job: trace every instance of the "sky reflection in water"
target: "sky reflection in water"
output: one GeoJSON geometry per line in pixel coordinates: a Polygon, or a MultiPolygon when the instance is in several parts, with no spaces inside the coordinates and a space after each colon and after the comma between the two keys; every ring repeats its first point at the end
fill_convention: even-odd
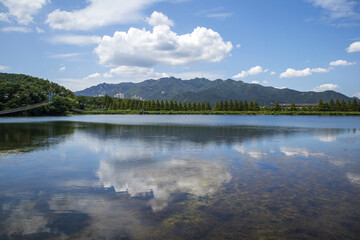
{"type": "Polygon", "coordinates": [[[108,116],[110,124],[104,122],[104,117],[91,117],[91,123],[86,122],[86,116],[80,121],[70,121],[60,118],[30,123],[11,123],[7,120],[0,124],[0,239],[17,238],[45,239],[50,237],[79,239],[158,238],[208,239],[213,238],[260,238],[266,236],[277,238],[356,238],[360,233],[360,210],[358,206],[360,191],[360,125],[357,118],[331,118],[329,123],[319,124],[318,117],[294,117],[291,124],[278,124],[284,120],[262,117],[257,118],[257,124],[244,124],[246,118],[235,124],[238,117],[227,116],[221,125],[216,117],[207,116],[209,120],[202,125],[191,120],[181,126],[182,116],[175,119],[176,125],[164,124],[166,116],[157,116],[163,124],[152,124],[154,115],[141,126],[119,121],[119,116],[108,116]],[[323,126],[335,125],[334,121],[346,121],[347,127],[328,128],[323,126]],[[311,128],[302,121],[312,122],[316,122],[311,128]]]}

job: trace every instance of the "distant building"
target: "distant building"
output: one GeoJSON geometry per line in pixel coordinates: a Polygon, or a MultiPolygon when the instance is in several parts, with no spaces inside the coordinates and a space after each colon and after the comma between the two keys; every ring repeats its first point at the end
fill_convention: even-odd
{"type": "Polygon", "coordinates": [[[106,95],[102,93],[99,94],[95,96],[98,97],[104,97],[106,95]]]}
{"type": "Polygon", "coordinates": [[[120,92],[119,92],[115,94],[114,97],[115,98],[119,98],[124,99],[125,98],[124,93],[120,92]]]}
{"type": "MultiPolygon", "coordinates": [[[[317,104],[309,104],[299,103],[295,103],[295,107],[311,106],[317,106],[317,104]]],[[[281,108],[282,107],[290,107],[291,106],[291,102],[290,104],[286,103],[288,104],[279,104],[281,108]]]]}
{"type": "Polygon", "coordinates": [[[141,96],[135,95],[130,98],[132,99],[139,100],[143,100],[141,96]]]}

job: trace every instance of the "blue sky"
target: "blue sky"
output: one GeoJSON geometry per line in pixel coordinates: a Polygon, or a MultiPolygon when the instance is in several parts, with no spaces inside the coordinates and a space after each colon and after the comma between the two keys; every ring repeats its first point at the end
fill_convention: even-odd
{"type": "Polygon", "coordinates": [[[51,80],[67,87],[72,90],[80,90],[100,83],[139,82],[147,79],[173,76],[188,79],[198,77],[230,79],[280,88],[285,87],[303,91],[313,91],[335,90],[350,96],[360,96],[360,0],[226,0],[222,1],[208,0],[80,0],[0,0],[0,71],[27,74],[51,80]]]}

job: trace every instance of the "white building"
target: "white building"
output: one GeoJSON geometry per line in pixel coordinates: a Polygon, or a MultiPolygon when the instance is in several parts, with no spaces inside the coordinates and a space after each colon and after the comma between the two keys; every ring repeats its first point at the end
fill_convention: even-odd
{"type": "Polygon", "coordinates": [[[120,92],[119,92],[115,94],[114,97],[115,98],[119,98],[124,99],[125,98],[124,93],[120,92]]]}

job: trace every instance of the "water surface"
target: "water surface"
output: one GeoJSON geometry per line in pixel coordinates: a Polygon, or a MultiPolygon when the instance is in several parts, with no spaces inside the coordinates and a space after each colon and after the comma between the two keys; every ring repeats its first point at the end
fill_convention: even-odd
{"type": "Polygon", "coordinates": [[[76,116],[70,117],[23,118],[0,118],[0,239],[261,239],[358,239],[360,231],[360,120],[355,117],[280,116],[76,116]]]}

